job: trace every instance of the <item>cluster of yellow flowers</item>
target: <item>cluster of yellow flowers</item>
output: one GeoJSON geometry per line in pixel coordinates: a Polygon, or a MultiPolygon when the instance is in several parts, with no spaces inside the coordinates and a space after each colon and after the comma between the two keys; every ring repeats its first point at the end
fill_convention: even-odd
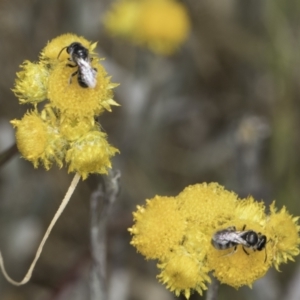
{"type": "Polygon", "coordinates": [[[146,206],[137,206],[137,211],[133,213],[135,224],[129,230],[133,236],[131,244],[148,259],[155,259],[159,260],[158,267],[162,272],[158,275],[159,280],[178,296],[182,292],[188,299],[193,289],[201,294],[210,280],[208,272],[213,271],[214,276],[222,282],[237,288],[244,285],[251,286],[253,282],[264,275],[272,265],[278,270],[280,264],[289,260],[299,254],[299,246],[300,240],[299,236],[300,226],[297,225],[298,217],[292,217],[284,208],[277,212],[274,201],[270,206],[270,211],[266,215],[264,203],[255,201],[251,196],[245,199],[239,199],[235,193],[226,190],[216,183],[191,185],[186,188],[176,197],[168,197],[158,196],[146,201],[146,206]],[[233,245],[229,245],[228,249],[217,249],[212,245],[211,241],[216,232],[230,227],[235,227],[237,232],[251,230],[258,234],[264,235],[267,239],[263,249],[258,249],[238,245],[235,252],[233,245]]]}
{"type": "Polygon", "coordinates": [[[172,54],[187,38],[190,31],[190,21],[186,9],[181,3],[176,0],[119,0],[105,16],[104,24],[110,34],[123,37],[138,45],[145,46],[156,53],[166,55],[172,54]]]}
{"type": "Polygon", "coordinates": [[[71,34],[64,34],[52,40],[41,52],[38,62],[25,61],[21,66],[22,70],[17,73],[17,79],[13,90],[21,103],[31,103],[34,108],[28,111],[21,120],[14,120],[10,122],[17,128],[16,135],[18,148],[24,158],[32,162],[36,168],[40,164],[44,165],[46,169],[50,168],[54,162],[61,168],[64,162],[69,165],[69,172],[78,172],[84,180],[91,173],[107,173],[107,168],[111,167],[110,158],[119,150],[109,145],[106,139],[106,134],[100,130],[100,126],[94,118],[106,110],[111,111],[111,105],[118,105],[113,99],[112,89],[118,85],[111,82],[97,55],[93,52],[97,43],[91,43],[82,37],[71,34]],[[87,66],[95,70],[96,85],[92,88],[85,88],[80,85],[75,73],[78,68],[66,50],[68,46],[75,42],[79,43],[87,50],[89,55],[86,59],[87,66]],[[37,110],[39,102],[43,102],[41,111],[37,110]],[[75,70],[70,65],[76,66],[75,70]]]}
{"type": "MultiPolygon", "coordinates": [[[[176,197],[157,196],[147,201],[145,206],[138,206],[133,215],[135,223],[129,230],[133,236],[131,244],[148,259],[157,259],[160,272],[158,279],[177,295],[183,293],[187,299],[193,290],[201,294],[210,280],[208,273],[212,272],[219,281],[237,288],[244,285],[251,286],[254,281],[263,276],[272,265],[278,270],[281,263],[285,263],[298,254],[300,241],[299,234],[298,217],[292,217],[284,207],[278,212],[273,201],[267,214],[263,202],[257,202],[251,197],[239,199],[235,193],[226,190],[216,183],[204,183],[187,187],[176,197]],[[250,244],[244,237],[250,232],[256,236],[256,244],[250,244]],[[224,231],[227,235],[225,239],[212,243],[212,239],[224,231]]],[[[105,174],[111,165],[110,159],[118,150],[110,145],[95,118],[106,110],[110,111],[112,105],[118,105],[113,99],[112,89],[118,85],[112,83],[94,50],[96,46],[85,39],[72,34],[65,34],[52,40],[41,52],[38,62],[25,61],[21,66],[22,70],[18,72],[14,92],[22,104],[32,104],[33,108],[27,112],[22,119],[10,121],[16,129],[17,145],[23,157],[32,162],[36,168],[40,163],[48,170],[55,162],[60,168],[66,162],[69,172],[77,172],[74,182],[78,182],[80,175],[84,179],[91,173],[105,174]],[[74,42],[80,45],[80,49],[86,51],[86,57],[79,59],[72,51],[71,46],[74,42]]],[[[122,0],[107,17],[106,22],[107,28],[113,32],[121,34],[140,44],[149,46],[153,50],[159,53],[169,54],[185,40],[190,25],[186,12],[181,4],[172,0],[122,0]]],[[[6,278],[14,284],[21,285],[28,281],[45,242],[58,217],[67,203],[77,183],[67,194],[43,239],[28,273],[21,282],[14,281],[7,275],[0,252],[0,267],[6,278]]]]}

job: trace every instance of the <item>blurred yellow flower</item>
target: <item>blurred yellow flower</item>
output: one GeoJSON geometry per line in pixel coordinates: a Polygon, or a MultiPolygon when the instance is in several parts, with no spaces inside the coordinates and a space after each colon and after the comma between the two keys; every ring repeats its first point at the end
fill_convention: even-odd
{"type": "Polygon", "coordinates": [[[251,286],[254,281],[265,275],[269,268],[273,265],[278,269],[279,264],[288,260],[299,254],[299,234],[300,228],[297,224],[298,218],[290,216],[284,208],[277,213],[274,202],[270,208],[270,214],[266,215],[264,203],[255,201],[251,196],[245,199],[238,199],[235,193],[226,190],[216,183],[204,183],[186,187],[177,197],[166,197],[156,196],[153,200],[148,200],[145,207],[138,206],[138,210],[134,214],[134,225],[129,230],[133,236],[131,244],[148,259],[158,259],[158,267],[161,271],[157,278],[177,295],[183,293],[187,299],[193,290],[201,294],[209,281],[208,272],[212,272],[219,281],[237,288],[246,285],[251,286]]]}
{"type": "Polygon", "coordinates": [[[19,99],[20,103],[30,103],[34,105],[35,111],[26,114],[22,120],[11,121],[17,130],[16,135],[18,147],[23,157],[33,163],[36,168],[40,162],[48,170],[55,161],[61,167],[65,161],[69,166],[69,172],[78,172],[84,179],[91,173],[107,173],[107,168],[111,167],[110,159],[119,150],[110,146],[106,139],[106,134],[101,132],[99,124],[95,124],[95,117],[99,115],[106,110],[111,111],[111,106],[118,105],[113,99],[112,89],[118,85],[111,82],[104,68],[100,63],[101,60],[94,51],[97,43],[92,43],[81,37],[71,34],[64,34],[50,41],[40,54],[40,60],[36,63],[26,61],[21,65],[22,71],[18,72],[14,92],[19,99]],[[47,102],[43,110],[39,113],[36,104],[42,101],[47,102]]]}
{"type": "Polygon", "coordinates": [[[147,47],[154,52],[159,54],[168,55],[174,53],[184,42],[187,38],[190,31],[190,22],[189,17],[185,8],[181,3],[176,0],[119,0],[107,14],[104,20],[104,24],[108,31],[113,35],[124,37],[139,45],[147,47]]]}
{"type": "Polygon", "coordinates": [[[131,0],[121,0],[115,2],[112,6],[111,10],[106,13],[104,20],[104,24],[107,30],[113,35],[128,38],[133,35],[139,16],[140,7],[141,5],[141,1],[131,0]]]}

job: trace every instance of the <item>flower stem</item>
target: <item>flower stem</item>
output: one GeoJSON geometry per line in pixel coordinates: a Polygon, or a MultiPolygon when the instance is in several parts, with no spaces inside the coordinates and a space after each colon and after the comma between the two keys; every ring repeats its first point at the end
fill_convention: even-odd
{"type": "Polygon", "coordinates": [[[7,273],[4,265],[3,258],[1,252],[0,253],[0,267],[3,274],[7,281],[14,285],[18,286],[26,284],[30,279],[32,275],[32,273],[37,262],[43,249],[44,245],[48,238],[55,224],[60,216],[64,210],[70,199],[80,179],[80,174],[76,173],[72,181],[64,198],[61,203],[50,224],[37,250],[35,257],[30,266],[26,274],[22,280],[20,281],[16,281],[11,278],[7,273]]]}
{"type": "Polygon", "coordinates": [[[218,292],[220,284],[220,283],[215,277],[211,275],[211,283],[208,288],[206,295],[206,300],[217,300],[218,296],[218,292]]]}
{"type": "Polygon", "coordinates": [[[102,177],[102,181],[98,186],[97,190],[93,193],[90,200],[91,202],[91,247],[92,265],[90,275],[90,300],[107,299],[107,275],[106,271],[107,251],[106,247],[107,241],[107,223],[110,211],[117,198],[120,187],[119,180],[121,175],[119,171],[115,171],[109,170],[108,175],[102,177]]]}
{"type": "Polygon", "coordinates": [[[11,147],[1,153],[0,154],[0,168],[3,165],[13,157],[18,151],[16,144],[13,144],[11,147]]]}

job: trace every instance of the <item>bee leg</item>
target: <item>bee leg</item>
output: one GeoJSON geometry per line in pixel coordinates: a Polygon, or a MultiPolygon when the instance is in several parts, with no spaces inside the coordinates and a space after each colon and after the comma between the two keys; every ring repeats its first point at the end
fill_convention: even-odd
{"type": "Polygon", "coordinates": [[[66,66],[73,68],[77,66],[78,65],[66,64],[66,66]]]}
{"type": "Polygon", "coordinates": [[[78,70],[73,73],[71,75],[69,79],[69,84],[73,83],[72,82],[72,77],[76,75],[77,73],[78,75],[78,70]]]}
{"type": "Polygon", "coordinates": [[[242,231],[244,231],[246,227],[246,224],[245,224],[242,229],[242,231]]]}
{"type": "Polygon", "coordinates": [[[72,77],[78,74],[78,70],[76,71],[75,72],[71,74],[71,78],[72,77]]]}
{"type": "Polygon", "coordinates": [[[243,251],[248,255],[250,254],[246,251],[244,247],[242,247],[243,251]]]}
{"type": "Polygon", "coordinates": [[[234,246],[234,248],[231,252],[221,256],[222,257],[229,256],[233,254],[237,251],[237,246],[238,245],[234,246]]]}
{"type": "Polygon", "coordinates": [[[231,255],[235,253],[237,250],[237,246],[238,245],[234,246],[233,250],[229,253],[226,255],[231,255]]]}

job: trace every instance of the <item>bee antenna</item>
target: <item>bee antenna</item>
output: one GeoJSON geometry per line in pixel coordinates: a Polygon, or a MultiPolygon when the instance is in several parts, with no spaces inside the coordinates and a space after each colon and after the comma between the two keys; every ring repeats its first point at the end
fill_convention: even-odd
{"type": "Polygon", "coordinates": [[[63,47],[59,53],[57,57],[57,60],[59,58],[61,54],[64,49],[68,48],[68,46],[64,47],[63,47]]]}

